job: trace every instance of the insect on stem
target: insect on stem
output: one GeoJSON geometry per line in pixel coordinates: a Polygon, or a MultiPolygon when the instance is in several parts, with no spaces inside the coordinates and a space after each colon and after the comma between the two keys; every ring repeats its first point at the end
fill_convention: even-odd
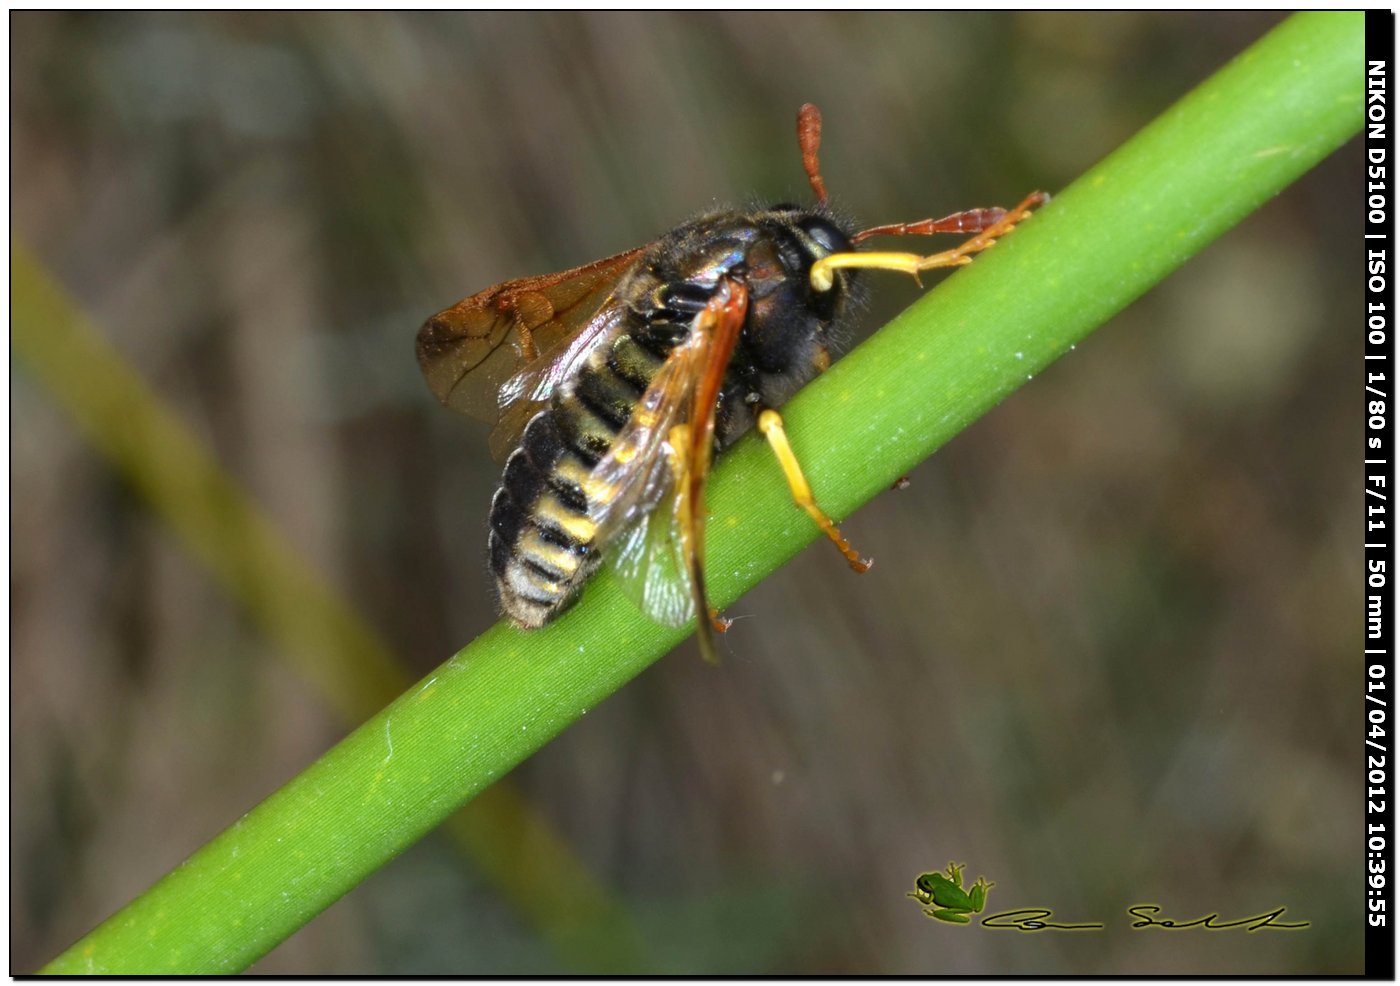
{"type": "Polygon", "coordinates": [[[623,590],[647,617],[672,628],[696,621],[701,654],[715,660],[714,635],[729,625],[709,604],[705,578],[705,486],[712,460],[756,424],[777,458],[794,501],[831,540],[856,572],[870,567],[821,508],[785,435],[779,405],[828,366],[850,298],[848,268],[876,268],[910,273],[962,265],[1010,231],[1048,197],[1036,192],[1012,210],[979,207],[936,219],[877,226],[861,231],[830,211],[819,159],[823,117],[808,103],[797,112],[797,133],[802,163],[817,204],[716,211],[683,223],[644,246],[565,271],[517,279],[486,288],[429,318],[417,336],[417,356],[430,388],[446,406],[494,422],[490,449],[505,466],[490,512],[488,551],[504,615],[522,631],[542,627],[569,608],[607,557],[623,590]],[[863,250],[858,245],[877,235],[975,234],[953,249],[930,255],[863,250]]]}

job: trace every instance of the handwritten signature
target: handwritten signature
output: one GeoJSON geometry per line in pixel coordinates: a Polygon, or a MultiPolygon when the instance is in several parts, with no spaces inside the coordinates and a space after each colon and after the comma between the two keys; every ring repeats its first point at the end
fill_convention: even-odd
{"type": "MultiPolygon", "coordinates": [[[[1280,906],[1272,910],[1230,921],[1224,921],[1218,913],[1212,913],[1190,920],[1158,918],[1164,908],[1155,904],[1140,904],[1127,908],[1127,913],[1137,919],[1131,925],[1132,929],[1158,928],[1168,930],[1201,929],[1219,931],[1243,928],[1251,932],[1267,928],[1282,930],[1297,930],[1311,926],[1309,922],[1284,922],[1279,919],[1286,913],[1286,907],[1280,906]]],[[[1024,932],[1101,930],[1106,926],[1102,923],[1065,923],[1049,920],[1054,914],[1050,908],[1024,908],[1000,912],[983,918],[980,923],[983,927],[1024,932]]]]}

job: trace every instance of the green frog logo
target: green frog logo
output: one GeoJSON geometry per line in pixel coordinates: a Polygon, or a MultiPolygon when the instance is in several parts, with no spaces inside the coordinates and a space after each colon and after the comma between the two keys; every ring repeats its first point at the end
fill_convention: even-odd
{"type": "Polygon", "coordinates": [[[948,923],[965,924],[971,923],[971,915],[983,912],[989,890],[995,885],[980,875],[971,887],[964,888],[962,875],[965,865],[950,862],[946,872],[935,872],[922,874],[916,879],[916,890],[908,894],[925,906],[924,913],[928,916],[948,923]]]}

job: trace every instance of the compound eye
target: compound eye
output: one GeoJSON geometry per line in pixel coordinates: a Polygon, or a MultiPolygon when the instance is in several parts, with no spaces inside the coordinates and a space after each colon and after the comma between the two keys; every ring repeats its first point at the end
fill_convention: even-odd
{"type": "Polygon", "coordinates": [[[824,253],[830,254],[852,251],[852,246],[848,236],[834,224],[820,217],[815,217],[802,223],[801,228],[824,253]]]}

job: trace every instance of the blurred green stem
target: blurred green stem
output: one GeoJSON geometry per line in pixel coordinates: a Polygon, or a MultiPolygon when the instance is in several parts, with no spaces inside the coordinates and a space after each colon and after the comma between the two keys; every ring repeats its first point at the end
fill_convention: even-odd
{"type": "MultiPolygon", "coordinates": [[[[1363,14],[1346,12],[1294,15],[1082,178],[996,249],[931,293],[794,399],[785,410],[794,446],[827,509],[840,517],[865,502],[1361,128],[1363,102],[1363,14]]],[[[685,635],[646,622],[606,573],[590,585],[583,602],[559,622],[531,634],[492,628],[50,965],[46,972],[231,972],[245,967],[654,661],[685,635]]],[[[714,599],[726,606],[818,535],[792,504],[767,452],[751,439],[722,460],[711,485],[710,568],[714,599]]],[[[545,882],[536,891],[561,909],[572,907],[569,887],[545,882]]]]}
{"type": "MultiPolygon", "coordinates": [[[[244,606],[256,625],[349,724],[359,723],[384,707],[412,683],[385,639],[302,559],[253,501],[110,344],[16,236],[12,241],[12,347],[25,366],[71,416],[89,441],[109,460],[228,593],[244,606]]],[[[444,829],[553,951],[566,969],[581,972],[635,973],[653,966],[626,911],[507,779],[491,787],[444,822],[444,829]],[[580,907],[567,911],[548,907],[534,890],[542,880],[566,881],[580,907]]]]}

